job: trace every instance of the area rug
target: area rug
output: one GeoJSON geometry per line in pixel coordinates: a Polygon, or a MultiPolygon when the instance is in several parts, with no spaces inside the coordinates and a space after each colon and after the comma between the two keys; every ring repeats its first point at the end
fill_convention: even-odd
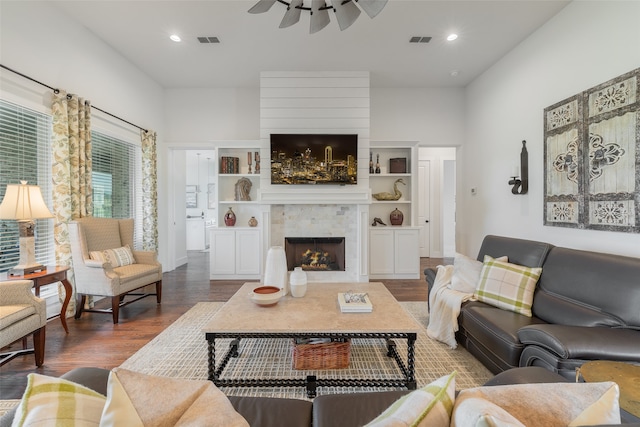
{"type": "MultiPolygon", "coordinates": [[[[352,339],[351,360],[347,369],[319,371],[304,371],[292,369],[291,341],[283,339],[243,339],[240,345],[240,356],[231,360],[221,378],[232,378],[242,375],[257,378],[304,378],[308,375],[317,375],[324,378],[398,378],[399,374],[395,363],[386,356],[386,349],[383,340],[352,339]]],[[[197,304],[151,341],[123,363],[120,367],[147,374],[187,379],[207,379],[207,344],[202,330],[224,303],[202,302],[197,304]]],[[[415,370],[418,387],[423,386],[444,375],[457,371],[456,388],[461,389],[479,386],[492,377],[491,373],[462,347],[452,350],[446,345],[428,338],[426,331],[428,316],[426,303],[401,302],[402,307],[422,325],[415,346],[415,370]]],[[[224,387],[223,391],[228,395],[278,397],[307,399],[304,387],[224,387]]],[[[356,387],[320,387],[317,394],[384,390],[384,388],[356,387]]],[[[398,351],[406,361],[406,347],[403,340],[397,340],[398,351]]],[[[225,340],[220,340],[221,346],[216,341],[216,348],[227,349],[225,340]]],[[[216,351],[216,359],[222,359],[224,351],[216,351]]]]}

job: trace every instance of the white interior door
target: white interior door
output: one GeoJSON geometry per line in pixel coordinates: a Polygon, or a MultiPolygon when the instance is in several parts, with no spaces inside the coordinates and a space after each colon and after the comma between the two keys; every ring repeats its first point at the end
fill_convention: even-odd
{"type": "Polygon", "coordinates": [[[419,249],[420,257],[430,257],[430,199],[431,195],[430,186],[430,160],[419,160],[418,165],[418,220],[417,224],[420,228],[419,245],[419,249]]]}
{"type": "Polygon", "coordinates": [[[456,248],[455,243],[456,215],[456,160],[443,160],[443,177],[441,197],[442,207],[443,250],[443,257],[454,257],[456,248]]]}

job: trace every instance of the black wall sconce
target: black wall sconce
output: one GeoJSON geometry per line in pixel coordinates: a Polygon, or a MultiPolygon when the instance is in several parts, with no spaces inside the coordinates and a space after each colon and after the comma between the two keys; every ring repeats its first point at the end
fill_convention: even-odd
{"type": "Polygon", "coordinates": [[[517,176],[512,176],[512,179],[507,183],[512,186],[511,190],[512,194],[526,194],[528,191],[528,154],[526,146],[526,140],[522,140],[522,148],[520,156],[520,178],[515,173],[513,174],[517,176]]]}

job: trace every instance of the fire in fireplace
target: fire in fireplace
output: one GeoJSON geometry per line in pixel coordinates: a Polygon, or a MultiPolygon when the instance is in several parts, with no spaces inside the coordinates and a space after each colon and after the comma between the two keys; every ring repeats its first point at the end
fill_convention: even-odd
{"type": "Polygon", "coordinates": [[[309,238],[285,237],[285,251],[288,269],[292,270],[296,267],[302,267],[303,270],[310,271],[345,271],[345,237],[333,238],[311,237],[309,238]]]}

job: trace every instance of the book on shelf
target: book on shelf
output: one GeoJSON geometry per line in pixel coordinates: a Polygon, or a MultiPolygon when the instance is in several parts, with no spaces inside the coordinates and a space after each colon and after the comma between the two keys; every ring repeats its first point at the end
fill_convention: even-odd
{"type": "Polygon", "coordinates": [[[220,173],[225,174],[239,174],[239,158],[237,157],[222,156],[220,159],[220,173]]]}
{"type": "Polygon", "coordinates": [[[338,300],[340,308],[342,313],[349,313],[370,312],[374,309],[367,293],[357,293],[347,292],[345,293],[338,293],[338,300]]]}

